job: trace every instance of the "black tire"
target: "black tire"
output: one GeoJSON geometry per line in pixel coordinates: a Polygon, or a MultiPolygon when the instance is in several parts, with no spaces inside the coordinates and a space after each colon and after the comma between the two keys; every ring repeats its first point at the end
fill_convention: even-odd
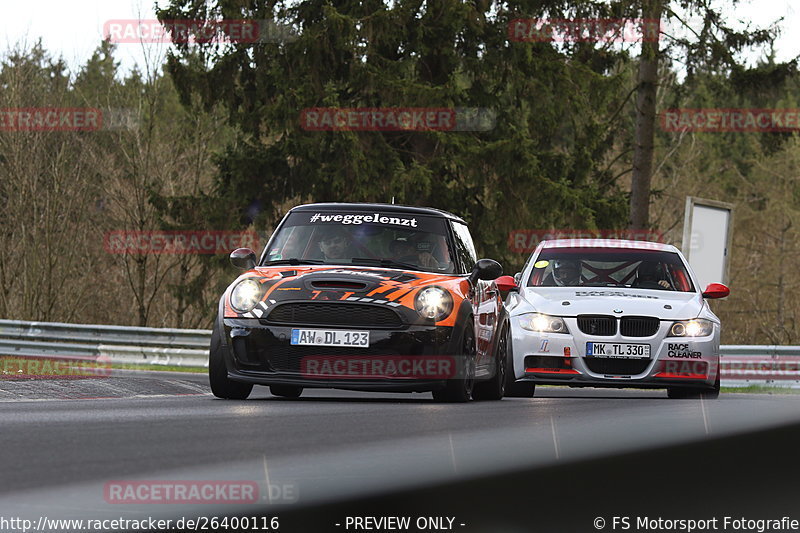
{"type": "Polygon", "coordinates": [[[718,371],[713,388],[705,391],[703,394],[704,398],[711,399],[719,399],[721,385],[720,384],[720,375],[718,371]]]}
{"type": "Polygon", "coordinates": [[[212,331],[209,356],[209,382],[212,393],[218,398],[243,400],[248,398],[253,388],[252,384],[234,381],[229,379],[227,375],[227,369],[225,364],[221,342],[221,335],[218,328],[218,322],[216,319],[212,331]]]}
{"type": "Polygon", "coordinates": [[[270,385],[270,393],[274,396],[288,398],[296,398],[300,397],[304,389],[300,386],[288,385],[270,385]]]}
{"type": "Polygon", "coordinates": [[[506,384],[505,385],[505,397],[526,398],[530,398],[534,397],[535,389],[535,383],[531,382],[516,382],[516,376],[514,368],[514,363],[512,347],[510,343],[507,346],[506,384]]]}
{"type": "Polygon", "coordinates": [[[475,344],[474,327],[472,323],[472,317],[469,317],[469,323],[465,328],[462,338],[461,347],[462,345],[461,354],[457,354],[457,357],[464,357],[464,375],[463,379],[448,379],[445,388],[433,391],[432,394],[435,401],[451,403],[461,403],[471,401],[474,386],[475,360],[476,348],[475,344]]]}
{"type": "Polygon", "coordinates": [[[533,398],[535,394],[535,383],[529,382],[516,382],[508,386],[507,384],[505,395],[506,397],[525,398],[533,398]]]}
{"type": "Polygon", "coordinates": [[[506,328],[503,328],[497,346],[494,374],[491,379],[475,384],[473,392],[473,399],[480,401],[492,401],[501,400],[505,393],[508,355],[507,354],[508,341],[506,328]]]}
{"type": "Polygon", "coordinates": [[[668,387],[667,392],[668,398],[673,399],[697,399],[701,398],[706,399],[718,399],[720,394],[720,377],[718,372],[713,388],[696,388],[668,387]]]}
{"type": "Polygon", "coordinates": [[[667,397],[670,399],[680,399],[691,398],[693,393],[694,389],[678,387],[667,387],[667,397]]]}

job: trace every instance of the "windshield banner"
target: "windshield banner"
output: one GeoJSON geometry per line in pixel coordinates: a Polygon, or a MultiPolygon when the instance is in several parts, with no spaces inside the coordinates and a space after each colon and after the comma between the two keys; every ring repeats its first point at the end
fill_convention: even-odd
{"type": "Polygon", "coordinates": [[[300,212],[292,214],[289,222],[293,225],[313,225],[358,226],[364,224],[401,228],[414,232],[420,231],[425,232],[442,232],[441,219],[430,217],[411,215],[404,213],[393,213],[389,214],[376,212],[370,213],[317,212],[317,213],[300,212]]]}

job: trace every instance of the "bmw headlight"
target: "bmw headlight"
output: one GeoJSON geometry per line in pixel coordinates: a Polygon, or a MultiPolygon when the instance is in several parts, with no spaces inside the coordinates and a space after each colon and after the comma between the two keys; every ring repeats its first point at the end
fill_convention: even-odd
{"type": "Polygon", "coordinates": [[[526,330],[545,333],[569,333],[567,326],[562,318],[538,313],[528,313],[520,316],[520,325],[526,330]]]}
{"type": "Polygon", "coordinates": [[[230,303],[234,310],[240,313],[245,313],[251,311],[258,303],[263,295],[261,284],[253,279],[245,279],[238,283],[231,292],[230,299],[230,303]]]}
{"type": "Polygon", "coordinates": [[[448,291],[436,286],[431,286],[423,289],[418,292],[415,299],[415,308],[421,317],[438,321],[442,320],[448,316],[452,311],[453,307],[453,301],[448,291]]]}
{"type": "Polygon", "coordinates": [[[713,324],[711,321],[703,319],[693,319],[695,320],[681,321],[677,321],[672,324],[668,337],[700,337],[710,335],[713,331],[713,324]]]}

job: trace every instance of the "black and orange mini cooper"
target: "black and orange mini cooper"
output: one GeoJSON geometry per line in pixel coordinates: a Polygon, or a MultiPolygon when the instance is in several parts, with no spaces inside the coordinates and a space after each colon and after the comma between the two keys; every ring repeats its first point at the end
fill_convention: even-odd
{"type": "Polygon", "coordinates": [[[494,279],[502,274],[502,266],[491,259],[477,260],[472,238],[464,221],[449,213],[434,209],[381,204],[345,204],[329,203],[296,206],[284,217],[259,258],[249,249],[234,250],[230,262],[245,271],[227,288],[220,301],[210,347],[209,375],[212,392],[219,398],[247,399],[254,384],[268,385],[273,396],[298,397],[306,387],[393,392],[430,392],[439,401],[501,400],[505,390],[509,321],[494,279]]]}

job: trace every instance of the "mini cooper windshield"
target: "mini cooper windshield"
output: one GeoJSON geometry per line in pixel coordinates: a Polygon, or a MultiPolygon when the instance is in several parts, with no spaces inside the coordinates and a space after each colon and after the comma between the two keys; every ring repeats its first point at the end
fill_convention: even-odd
{"type": "Polygon", "coordinates": [[[687,292],[691,292],[695,290],[685,266],[677,254],[658,250],[631,250],[615,248],[554,248],[545,250],[536,258],[528,286],[539,287],[574,286],[593,287],[619,287],[687,292]]]}
{"type": "Polygon", "coordinates": [[[398,268],[450,274],[456,272],[449,242],[446,222],[441,218],[402,214],[322,212],[318,213],[296,212],[289,216],[275,235],[263,260],[262,266],[282,264],[324,264],[378,266],[386,268],[398,268]]]}

